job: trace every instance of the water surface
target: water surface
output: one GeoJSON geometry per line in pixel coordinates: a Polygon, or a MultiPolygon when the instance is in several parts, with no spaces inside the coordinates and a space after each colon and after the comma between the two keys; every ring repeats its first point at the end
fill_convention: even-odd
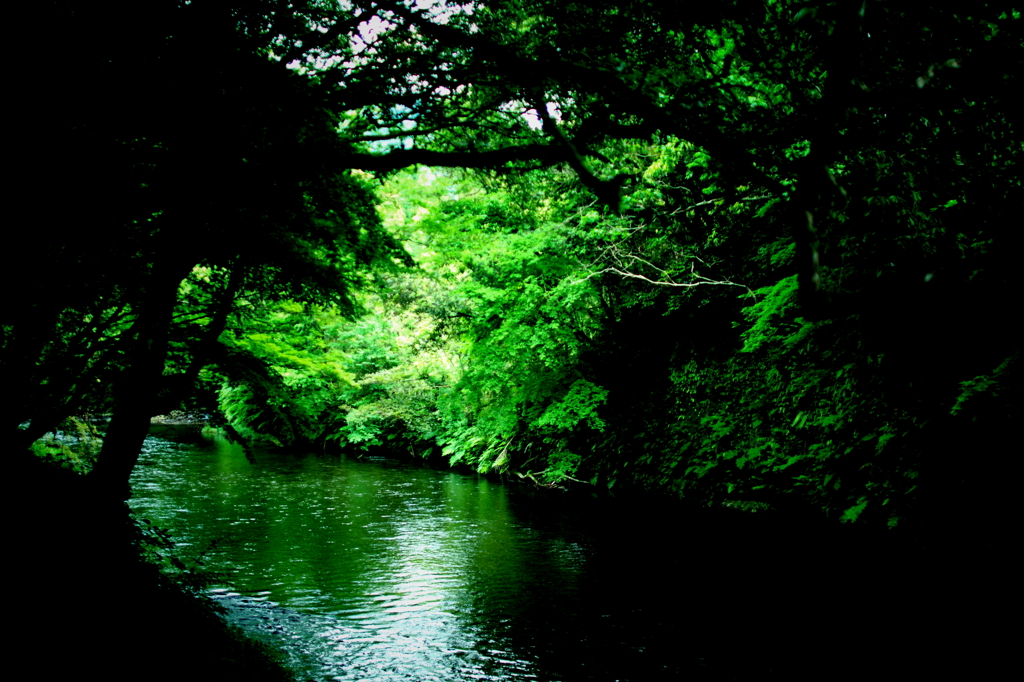
{"type": "Polygon", "coordinates": [[[207,567],[227,577],[215,594],[230,606],[231,618],[257,634],[288,645],[293,664],[308,679],[379,680],[617,680],[700,679],[748,657],[716,655],[716,643],[753,638],[770,615],[736,611],[736,591],[759,589],[744,582],[764,573],[755,550],[722,560],[685,517],[671,518],[647,508],[538,489],[395,459],[363,460],[323,454],[296,455],[255,451],[249,459],[238,445],[196,434],[191,443],[149,437],[132,479],[135,511],[170,530],[185,558],[207,551],[207,567]]]}

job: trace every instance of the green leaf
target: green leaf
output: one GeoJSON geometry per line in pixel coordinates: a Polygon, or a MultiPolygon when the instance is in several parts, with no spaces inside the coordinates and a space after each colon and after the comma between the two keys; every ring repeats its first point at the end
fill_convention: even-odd
{"type": "Polygon", "coordinates": [[[865,497],[861,497],[857,504],[845,510],[840,520],[844,523],[855,522],[859,517],[867,506],[868,502],[865,497]]]}

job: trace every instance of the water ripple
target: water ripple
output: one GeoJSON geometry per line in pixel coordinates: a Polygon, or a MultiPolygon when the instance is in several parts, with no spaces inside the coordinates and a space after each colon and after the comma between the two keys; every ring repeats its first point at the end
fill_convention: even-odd
{"type": "MultiPolygon", "coordinates": [[[[254,464],[237,447],[216,439],[187,447],[150,437],[134,476],[132,505],[138,513],[170,528],[186,559],[218,542],[207,555],[210,569],[229,574],[231,583],[213,594],[228,610],[228,619],[267,640],[286,645],[295,670],[319,680],[438,680],[610,679],[609,667],[638,665],[629,640],[646,636],[652,599],[671,605],[640,568],[648,561],[667,563],[663,558],[644,559],[640,551],[634,552],[635,567],[618,560],[615,581],[643,586],[639,602],[598,614],[592,604],[606,602],[604,573],[595,570],[598,549],[586,531],[517,517],[516,500],[505,488],[484,479],[403,464],[256,452],[254,464]],[[640,607],[643,617],[628,615],[640,607]]],[[[658,627],[672,630],[665,616],[658,627]]]]}

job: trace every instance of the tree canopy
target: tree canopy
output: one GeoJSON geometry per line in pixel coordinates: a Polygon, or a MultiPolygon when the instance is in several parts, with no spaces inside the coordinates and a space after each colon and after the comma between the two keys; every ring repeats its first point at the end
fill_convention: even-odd
{"type": "MultiPolygon", "coordinates": [[[[958,445],[993,443],[1011,419],[1017,353],[1007,298],[1019,243],[1021,130],[1012,114],[1023,55],[1019,11],[997,3],[928,7],[900,1],[676,3],[651,2],[232,2],[197,0],[92,6],[55,2],[46,25],[46,42],[70,62],[59,77],[31,71],[25,78],[16,196],[31,209],[6,285],[17,294],[2,313],[3,384],[17,400],[7,426],[21,450],[75,413],[113,410],[113,419],[92,477],[121,494],[151,415],[179,406],[198,385],[218,388],[230,422],[277,441],[330,439],[373,443],[390,429],[484,470],[513,471],[549,483],[576,476],[610,485],[621,479],[720,498],[809,501],[848,521],[873,508],[892,525],[915,494],[923,456],[956,432],[958,445]],[[431,195],[431,182],[399,171],[424,166],[464,170],[443,176],[446,196],[431,195]],[[344,322],[376,305],[376,319],[344,322]],[[408,274],[415,254],[427,275],[408,274]],[[387,218],[389,195],[402,210],[387,218]]],[[[931,469],[940,483],[964,480],[949,461],[931,469]]]]}

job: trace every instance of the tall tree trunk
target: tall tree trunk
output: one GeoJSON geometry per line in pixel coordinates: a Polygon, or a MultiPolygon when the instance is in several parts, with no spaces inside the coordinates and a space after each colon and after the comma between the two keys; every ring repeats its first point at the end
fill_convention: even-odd
{"type": "Polygon", "coordinates": [[[179,284],[188,273],[188,267],[183,267],[180,260],[171,258],[156,265],[141,306],[138,320],[139,332],[129,353],[124,371],[118,378],[114,388],[115,402],[113,415],[100,453],[93,471],[89,474],[90,484],[102,498],[123,501],[130,497],[129,478],[137,462],[141,447],[148,431],[154,399],[160,387],[169,344],[170,323],[176,305],[179,284]]]}

